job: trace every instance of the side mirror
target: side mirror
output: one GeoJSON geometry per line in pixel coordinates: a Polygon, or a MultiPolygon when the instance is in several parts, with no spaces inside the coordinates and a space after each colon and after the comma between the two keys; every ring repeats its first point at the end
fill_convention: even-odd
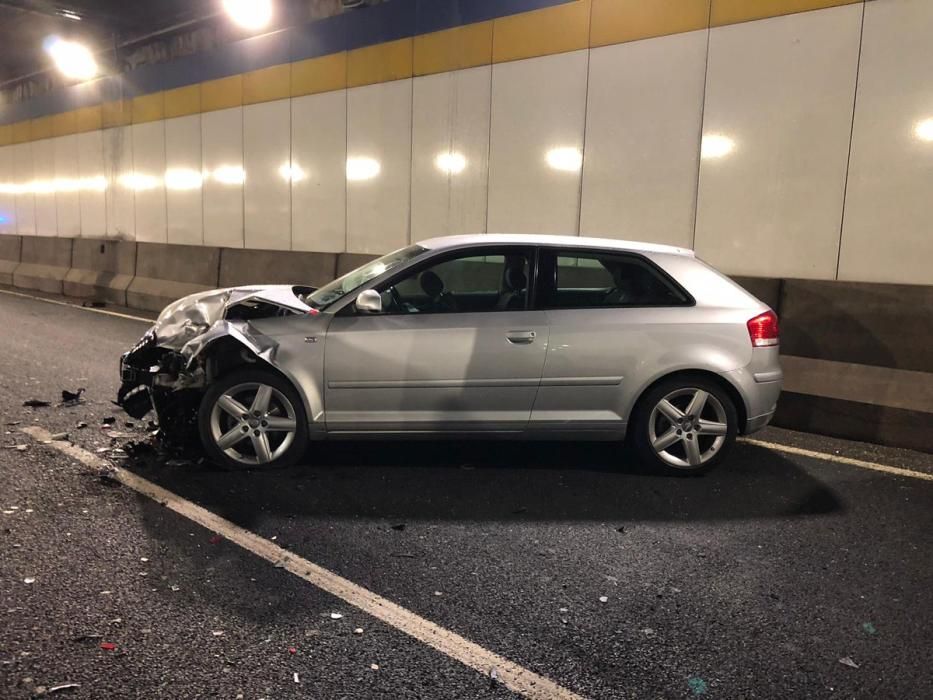
{"type": "Polygon", "coordinates": [[[355,305],[358,311],[368,313],[382,313],[382,300],[381,295],[376,291],[371,289],[360,292],[356,299],[355,305]]]}

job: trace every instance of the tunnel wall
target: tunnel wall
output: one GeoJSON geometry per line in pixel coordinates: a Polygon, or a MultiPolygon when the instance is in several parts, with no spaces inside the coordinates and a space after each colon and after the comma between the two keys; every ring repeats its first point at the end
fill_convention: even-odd
{"type": "Polygon", "coordinates": [[[924,0],[660,1],[599,0],[476,3],[395,1],[241,42],[0,109],[0,232],[13,235],[106,238],[150,243],[361,254],[380,253],[432,235],[486,231],[573,233],[669,243],[688,247],[731,275],[917,284],[933,284],[930,188],[933,126],[926,68],[933,60],[933,4],[924,0]]]}

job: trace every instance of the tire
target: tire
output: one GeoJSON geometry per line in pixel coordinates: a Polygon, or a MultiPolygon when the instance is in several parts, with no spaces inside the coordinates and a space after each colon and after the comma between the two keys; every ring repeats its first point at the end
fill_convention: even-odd
{"type": "Polygon", "coordinates": [[[198,430],[203,447],[213,461],[233,469],[282,467],[291,465],[304,455],[308,442],[308,426],[303,402],[292,384],[276,373],[262,368],[245,368],[230,373],[222,377],[208,389],[201,401],[198,413],[198,430]]]}
{"type": "Polygon", "coordinates": [[[730,396],[715,381],[702,377],[681,376],[663,380],[639,399],[632,420],[633,444],[641,460],[655,470],[668,475],[682,476],[705,474],[724,459],[734,444],[738,428],[738,413],[730,396]],[[696,413],[697,401],[701,404],[700,411],[696,413]]]}

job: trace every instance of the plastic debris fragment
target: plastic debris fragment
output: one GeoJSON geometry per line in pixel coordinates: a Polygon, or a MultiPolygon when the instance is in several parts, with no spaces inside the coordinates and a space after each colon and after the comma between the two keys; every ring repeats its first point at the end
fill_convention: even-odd
{"type": "Polygon", "coordinates": [[[116,649],[116,644],[111,642],[103,642],[99,645],[102,650],[112,651],[116,649]]]}
{"type": "Polygon", "coordinates": [[[333,612],[331,613],[330,614],[330,618],[336,620],[343,618],[343,616],[341,613],[333,612]]]}
{"type": "Polygon", "coordinates": [[[23,402],[23,407],[34,407],[32,408],[41,407],[49,407],[52,403],[49,401],[37,399],[29,399],[23,402]]]}
{"type": "Polygon", "coordinates": [[[859,665],[853,659],[849,657],[843,657],[839,659],[839,663],[854,669],[858,669],[859,665]]]}
{"type": "Polygon", "coordinates": [[[28,585],[34,583],[36,579],[33,577],[28,577],[23,579],[24,584],[28,585]]]}
{"type": "Polygon", "coordinates": [[[363,628],[355,628],[353,632],[358,635],[362,635],[364,632],[363,628]]]}
{"type": "Polygon", "coordinates": [[[61,405],[66,406],[74,406],[85,402],[82,396],[86,389],[82,387],[73,392],[66,390],[62,390],[61,394],[62,400],[61,405]]]}

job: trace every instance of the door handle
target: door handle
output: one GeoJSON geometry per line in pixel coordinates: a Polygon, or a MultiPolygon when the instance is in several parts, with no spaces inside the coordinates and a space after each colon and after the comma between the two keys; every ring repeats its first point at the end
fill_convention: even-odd
{"type": "Polygon", "coordinates": [[[514,344],[528,344],[533,342],[536,336],[535,331],[524,331],[515,330],[507,332],[507,341],[514,344]]]}

